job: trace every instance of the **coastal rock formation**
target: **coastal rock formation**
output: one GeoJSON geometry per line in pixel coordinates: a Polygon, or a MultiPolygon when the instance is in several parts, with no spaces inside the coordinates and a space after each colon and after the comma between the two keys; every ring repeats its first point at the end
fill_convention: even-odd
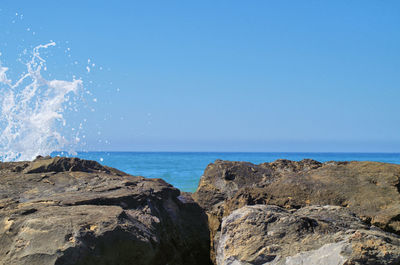
{"type": "Polygon", "coordinates": [[[15,265],[64,265],[68,264],[101,265],[117,265],[134,264],[138,265],[193,264],[209,264],[209,231],[207,225],[207,217],[202,209],[188,196],[160,179],[149,179],[128,175],[118,170],[100,165],[96,162],[77,159],[78,158],[41,157],[32,162],[0,163],[0,264],[15,265]]]}
{"type": "Polygon", "coordinates": [[[352,214],[345,208],[338,206],[309,206],[293,211],[289,211],[277,206],[255,205],[253,206],[246,206],[234,211],[228,216],[223,219],[220,238],[217,244],[217,265],[241,264],[278,265],[297,265],[301,264],[318,265],[339,265],[348,264],[379,265],[400,264],[400,238],[395,235],[384,232],[377,228],[371,229],[352,214]]]}
{"type": "Polygon", "coordinates": [[[345,207],[360,217],[363,222],[376,226],[386,231],[400,234],[400,165],[374,162],[330,162],[322,163],[307,159],[299,162],[286,160],[278,160],[274,162],[257,165],[246,162],[234,162],[218,160],[208,165],[200,181],[199,186],[193,197],[207,212],[211,234],[212,258],[215,259],[215,245],[219,240],[222,218],[229,215],[234,211],[244,206],[260,204],[267,205],[275,205],[288,209],[297,209],[311,205],[335,205],[345,207]]]}

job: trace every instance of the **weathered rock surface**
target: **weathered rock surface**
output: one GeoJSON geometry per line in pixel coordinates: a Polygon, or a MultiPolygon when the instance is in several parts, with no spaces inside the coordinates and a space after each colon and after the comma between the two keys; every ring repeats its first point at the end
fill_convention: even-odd
{"type": "Polygon", "coordinates": [[[70,158],[52,158],[46,157],[30,162],[0,163],[0,264],[14,265],[47,265],[82,264],[86,265],[169,264],[209,264],[209,233],[207,225],[207,218],[202,209],[191,198],[160,179],[148,179],[128,175],[118,170],[103,166],[96,162],[70,158]]]}
{"type": "Polygon", "coordinates": [[[338,206],[308,206],[292,212],[277,206],[255,205],[253,206],[246,206],[234,211],[228,216],[223,219],[220,238],[217,245],[217,265],[245,265],[249,264],[258,265],[266,264],[277,265],[298,265],[302,264],[313,265],[356,265],[377,265],[400,264],[400,238],[393,234],[384,232],[378,228],[371,229],[352,214],[345,208],[338,206]]]}
{"type": "MultiPolygon", "coordinates": [[[[193,197],[207,212],[213,245],[219,240],[219,233],[223,216],[227,216],[233,211],[247,205],[263,204],[268,205],[275,205],[289,209],[297,209],[310,205],[336,205],[346,207],[357,215],[366,223],[382,228],[383,230],[400,234],[400,165],[374,162],[330,162],[322,163],[312,160],[305,160],[298,162],[286,160],[278,160],[274,162],[257,165],[246,162],[234,162],[217,160],[207,167],[202,177],[198,188],[193,197]]],[[[211,256],[214,260],[214,251],[211,256]]]]}

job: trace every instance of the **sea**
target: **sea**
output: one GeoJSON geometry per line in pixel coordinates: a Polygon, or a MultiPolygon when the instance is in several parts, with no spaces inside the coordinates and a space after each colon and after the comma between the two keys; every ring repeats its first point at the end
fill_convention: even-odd
{"type": "MultiPolygon", "coordinates": [[[[183,191],[188,192],[194,192],[198,185],[200,178],[208,164],[212,163],[217,159],[233,161],[247,161],[256,164],[274,161],[278,159],[287,159],[297,161],[308,158],[322,162],[331,161],[373,161],[400,164],[400,153],[312,153],[254,152],[78,152],[75,156],[84,159],[94,160],[104,165],[116,168],[132,175],[148,177],[149,178],[161,178],[183,191]]],[[[54,153],[51,155],[63,155],[63,153],[54,153]]]]}

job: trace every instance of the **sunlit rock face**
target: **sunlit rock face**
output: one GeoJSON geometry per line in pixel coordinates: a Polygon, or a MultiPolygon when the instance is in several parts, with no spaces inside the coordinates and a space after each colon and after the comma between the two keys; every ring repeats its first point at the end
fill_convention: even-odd
{"type": "Polygon", "coordinates": [[[308,159],[300,161],[278,160],[274,162],[256,165],[248,162],[235,162],[218,160],[208,165],[200,181],[199,186],[193,197],[207,212],[211,235],[211,259],[216,260],[216,245],[219,240],[223,218],[230,215],[234,211],[248,205],[274,205],[293,210],[312,205],[333,205],[345,207],[358,216],[365,224],[371,224],[389,232],[400,234],[400,195],[399,191],[400,181],[400,165],[374,162],[330,162],[322,163],[308,159]]]}
{"type": "Polygon", "coordinates": [[[131,176],[115,169],[100,165],[96,162],[72,158],[57,158],[44,157],[31,162],[18,162],[0,163],[0,264],[20,265],[103,264],[125,265],[130,264],[209,264],[209,233],[206,216],[201,208],[190,198],[162,180],[131,176]]]}
{"type": "Polygon", "coordinates": [[[223,265],[233,264],[242,265],[248,264],[267,265],[297,265],[301,264],[316,265],[371,264],[400,264],[400,239],[396,235],[384,232],[378,228],[371,228],[365,224],[347,209],[339,206],[308,206],[299,210],[289,211],[277,206],[255,205],[253,206],[246,206],[234,211],[228,216],[223,219],[220,236],[216,246],[216,265],[223,265]]]}

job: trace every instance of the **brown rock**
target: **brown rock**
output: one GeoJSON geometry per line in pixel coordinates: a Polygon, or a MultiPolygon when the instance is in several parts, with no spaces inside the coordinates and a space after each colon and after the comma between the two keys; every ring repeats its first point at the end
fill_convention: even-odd
{"type": "Polygon", "coordinates": [[[217,160],[207,167],[200,181],[199,187],[192,197],[206,210],[208,215],[212,241],[212,246],[218,239],[218,234],[223,216],[227,216],[233,211],[247,205],[264,204],[281,206],[287,209],[297,209],[310,205],[334,205],[343,206],[360,216],[363,221],[379,227],[387,231],[400,234],[400,196],[399,192],[400,182],[400,165],[374,162],[330,162],[322,163],[312,160],[305,160],[298,162],[286,160],[278,160],[274,162],[257,165],[246,162],[234,162],[217,160]]]}
{"type": "Polygon", "coordinates": [[[160,179],[149,179],[131,176],[115,169],[102,166],[96,162],[70,158],[41,158],[32,162],[0,163],[0,264],[14,265],[93,264],[106,265],[149,264],[209,264],[209,233],[206,216],[201,208],[189,197],[160,179]]]}
{"type": "Polygon", "coordinates": [[[234,211],[228,216],[223,219],[220,238],[217,245],[217,265],[237,264],[242,265],[248,264],[295,265],[301,264],[316,265],[391,265],[400,264],[400,238],[394,234],[386,233],[378,228],[371,229],[352,214],[345,208],[338,206],[308,206],[296,211],[289,211],[277,206],[256,205],[252,206],[246,206],[234,211]]]}
{"type": "Polygon", "coordinates": [[[112,172],[118,175],[124,175],[124,173],[115,169],[110,168],[102,165],[95,161],[87,160],[82,160],[78,158],[74,158],[56,157],[52,158],[49,156],[44,157],[38,156],[35,160],[30,163],[29,166],[25,168],[25,173],[37,173],[60,172],[70,171],[93,172],[103,172],[108,173],[112,172]]]}

